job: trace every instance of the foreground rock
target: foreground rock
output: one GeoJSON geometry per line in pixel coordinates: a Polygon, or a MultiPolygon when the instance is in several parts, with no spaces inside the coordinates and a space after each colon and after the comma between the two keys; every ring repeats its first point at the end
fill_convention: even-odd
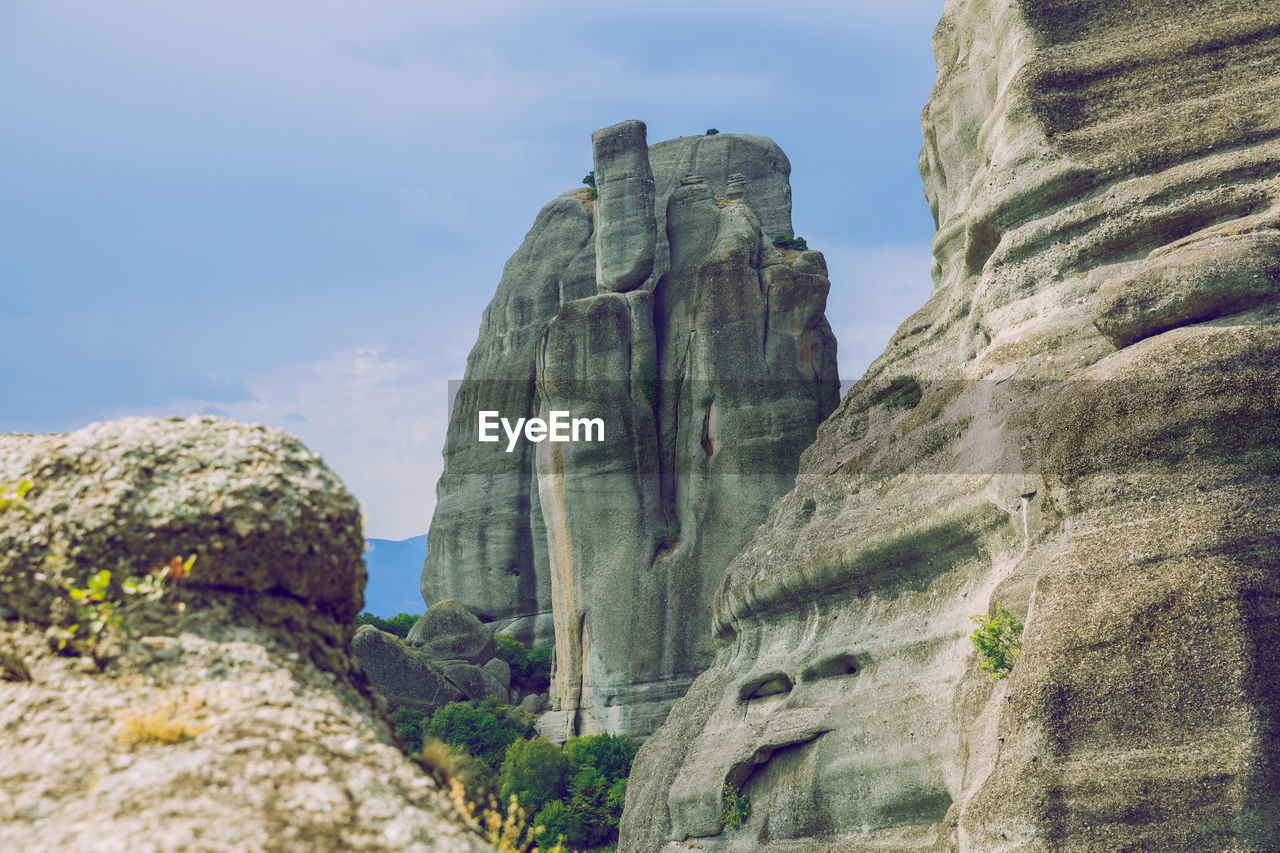
{"type": "Polygon", "coordinates": [[[777,250],[773,238],[792,236],[788,161],[773,141],[753,136],[689,137],[647,146],[643,122],[629,120],[593,135],[598,201],[570,192],[546,206],[508,267],[485,317],[454,407],[422,584],[427,602],[449,597],[526,642],[542,646],[545,636],[533,629],[551,612],[557,660],[551,710],[540,729],[553,740],[602,731],[645,737],[710,660],[710,603],[724,568],[792,483],[800,454],[836,401],[835,343],[823,314],[829,283],[821,253],[777,250]],[[478,441],[479,412],[487,410],[512,420],[561,412],[603,422],[604,440],[552,443],[478,441]]]}
{"type": "Polygon", "coordinates": [[[951,0],[934,38],[939,76],[923,118],[925,190],[937,222],[933,293],[819,431],[791,491],[729,568],[715,601],[716,660],[640,752],[629,783],[619,849],[788,850],[999,851],[1280,850],[1279,680],[1280,452],[1280,262],[1280,31],[1275,4],[1212,2],[1192,5],[951,0]],[[1000,603],[1025,620],[1024,651],[1007,680],[992,681],[976,667],[968,618],[1000,603]],[[724,784],[741,786],[752,802],[752,816],[737,830],[721,829],[724,784]]]}
{"type": "Polygon", "coordinates": [[[32,479],[28,512],[0,510],[0,643],[25,671],[6,665],[0,704],[0,848],[26,851],[347,849],[377,851],[490,850],[462,826],[432,781],[404,757],[351,655],[352,620],[362,604],[364,574],[358,505],[320,460],[285,434],[208,418],[184,420],[124,419],[57,436],[0,436],[0,485],[32,479]],[[99,651],[103,672],[89,660],[52,654],[45,629],[75,621],[64,583],[84,588],[87,576],[105,568],[112,573],[112,596],[128,600],[119,582],[190,553],[198,556],[190,576],[158,601],[120,611],[134,634],[117,634],[99,651]]]}

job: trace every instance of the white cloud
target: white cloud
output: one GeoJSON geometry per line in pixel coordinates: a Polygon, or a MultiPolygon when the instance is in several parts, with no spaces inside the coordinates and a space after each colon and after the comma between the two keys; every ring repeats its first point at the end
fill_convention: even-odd
{"type": "MultiPolygon", "coordinates": [[[[320,454],[361,502],[366,519],[365,536],[398,540],[426,532],[435,503],[435,486],[442,469],[441,453],[447,428],[447,376],[435,373],[428,358],[392,355],[379,348],[342,352],[321,363],[287,365],[245,381],[258,399],[252,402],[222,403],[221,410],[232,419],[279,428],[298,436],[313,451],[320,454]]],[[[194,400],[150,412],[157,415],[198,413],[208,404],[194,400]]]]}

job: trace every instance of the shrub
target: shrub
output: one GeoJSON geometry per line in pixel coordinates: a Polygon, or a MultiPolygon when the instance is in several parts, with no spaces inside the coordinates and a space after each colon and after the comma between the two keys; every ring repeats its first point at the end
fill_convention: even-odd
{"type": "Polygon", "coordinates": [[[530,649],[509,634],[495,634],[496,656],[510,665],[512,681],[526,691],[545,692],[550,685],[552,649],[530,649]]]}
{"type": "Polygon", "coordinates": [[[993,615],[979,614],[969,618],[978,625],[969,636],[980,656],[979,669],[989,672],[991,680],[998,680],[1007,677],[1021,652],[1022,623],[1001,604],[997,603],[993,615]]]}
{"type": "Polygon", "coordinates": [[[596,188],[596,181],[594,171],[593,169],[582,179],[582,183],[592,188],[596,188]]]}
{"type": "Polygon", "coordinates": [[[799,251],[807,251],[807,242],[804,238],[798,237],[787,237],[783,235],[774,236],[773,242],[774,246],[781,249],[787,249],[799,251]]]}
{"type": "Polygon", "coordinates": [[[658,527],[655,533],[655,547],[656,551],[662,551],[670,549],[676,545],[678,541],[680,529],[678,523],[658,527]]]}
{"type": "Polygon", "coordinates": [[[430,715],[426,712],[402,707],[391,713],[390,719],[401,738],[405,746],[406,751],[411,754],[421,750],[424,742],[424,729],[430,715]]]}
{"type": "Polygon", "coordinates": [[[387,620],[366,612],[357,615],[356,622],[357,627],[362,625],[369,624],[380,630],[401,638],[406,638],[409,631],[420,617],[401,612],[387,620]]]}
{"type": "Polygon", "coordinates": [[[611,784],[619,779],[627,779],[638,747],[629,737],[604,734],[570,738],[563,749],[568,765],[568,770],[571,777],[584,768],[594,768],[611,784]]]}
{"type": "Polygon", "coordinates": [[[434,712],[423,733],[454,745],[466,747],[469,752],[492,770],[499,769],[509,745],[517,741],[533,737],[535,732],[532,726],[522,721],[515,709],[500,703],[490,696],[479,702],[472,700],[448,704],[434,712]]]}
{"type": "Polygon", "coordinates": [[[570,831],[570,816],[569,809],[563,801],[556,799],[546,805],[537,815],[534,820],[535,827],[542,827],[541,837],[547,839],[567,839],[570,831]]]}
{"type": "Polygon", "coordinates": [[[533,740],[515,741],[507,749],[498,778],[498,791],[501,798],[505,800],[514,795],[529,814],[537,814],[550,802],[562,798],[566,792],[568,762],[561,748],[541,738],[533,740]]]}
{"type": "Polygon", "coordinates": [[[741,789],[726,782],[723,786],[722,793],[723,800],[721,820],[721,824],[724,829],[733,830],[741,826],[750,816],[751,807],[749,798],[741,789]]]}
{"type": "Polygon", "coordinates": [[[704,136],[713,136],[719,133],[718,129],[714,128],[710,128],[706,130],[704,136]]]}

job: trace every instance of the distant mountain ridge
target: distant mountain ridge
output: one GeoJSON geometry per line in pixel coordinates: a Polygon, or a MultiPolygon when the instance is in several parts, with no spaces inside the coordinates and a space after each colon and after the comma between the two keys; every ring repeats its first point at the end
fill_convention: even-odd
{"type": "Polygon", "coordinates": [[[419,582],[426,554],[426,533],[403,540],[367,539],[364,558],[369,577],[365,592],[365,611],[383,618],[389,618],[400,612],[415,614],[423,612],[425,607],[419,592],[419,582]]]}

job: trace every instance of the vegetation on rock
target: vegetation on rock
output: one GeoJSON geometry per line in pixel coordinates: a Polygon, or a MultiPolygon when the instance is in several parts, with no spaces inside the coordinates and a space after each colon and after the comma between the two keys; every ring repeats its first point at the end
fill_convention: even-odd
{"type": "Polygon", "coordinates": [[[421,615],[412,615],[401,612],[387,620],[367,612],[363,612],[356,617],[356,627],[367,624],[372,625],[380,630],[403,639],[407,637],[409,631],[421,615]]]}
{"type": "Polygon", "coordinates": [[[498,633],[495,637],[496,651],[495,657],[509,664],[512,682],[527,692],[546,692],[550,685],[552,648],[530,649],[511,635],[498,633]]]}
{"type": "Polygon", "coordinates": [[[741,789],[726,782],[722,787],[722,802],[721,826],[725,829],[732,830],[739,828],[749,817],[751,812],[751,806],[749,798],[741,789]]]}
{"type": "Polygon", "coordinates": [[[799,237],[787,237],[784,235],[778,235],[773,238],[773,245],[778,248],[799,251],[808,251],[806,239],[799,237]]]}
{"type": "Polygon", "coordinates": [[[1021,635],[1024,625],[1001,604],[996,603],[994,615],[980,614],[969,618],[978,625],[969,636],[980,656],[979,669],[989,672],[991,680],[998,680],[1007,677],[1021,652],[1021,635]]]}

